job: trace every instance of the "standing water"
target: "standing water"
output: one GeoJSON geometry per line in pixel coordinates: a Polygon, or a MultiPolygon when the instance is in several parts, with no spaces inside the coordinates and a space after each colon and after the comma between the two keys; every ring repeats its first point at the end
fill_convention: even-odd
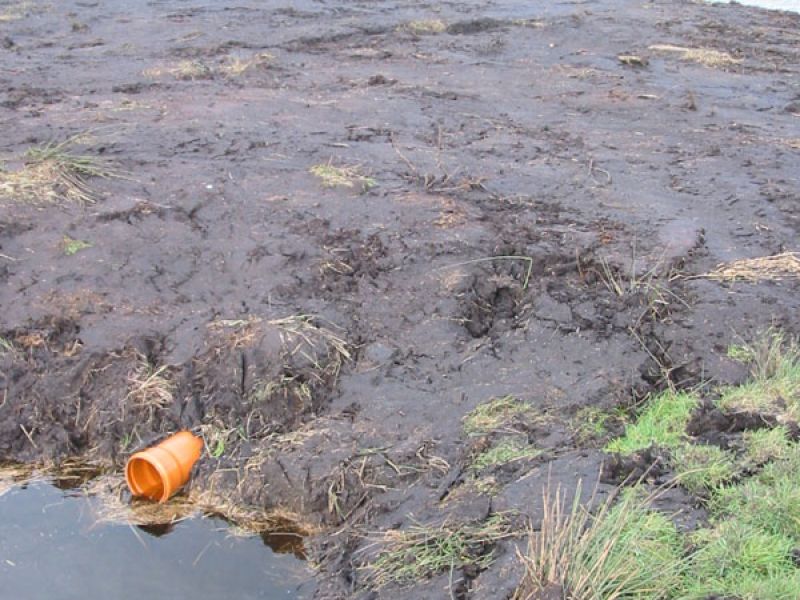
{"type": "Polygon", "coordinates": [[[94,509],[97,500],[79,491],[64,491],[40,482],[13,488],[0,496],[0,589],[4,598],[81,600],[163,598],[189,598],[193,600],[248,599],[301,599],[311,596],[310,574],[302,559],[302,542],[291,536],[233,536],[227,523],[217,518],[192,518],[169,525],[144,527],[97,522],[94,509]]]}

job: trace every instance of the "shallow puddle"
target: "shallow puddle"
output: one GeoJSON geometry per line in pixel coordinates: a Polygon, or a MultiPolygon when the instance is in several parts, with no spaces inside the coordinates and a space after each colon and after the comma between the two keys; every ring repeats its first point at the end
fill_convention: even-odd
{"type": "Polygon", "coordinates": [[[309,571],[302,559],[302,545],[291,535],[234,536],[227,522],[214,518],[194,518],[163,526],[138,527],[133,525],[100,523],[94,517],[96,500],[80,491],[64,491],[46,483],[38,482],[10,489],[0,496],[0,587],[4,598],[51,598],[91,600],[95,599],[190,598],[194,600],[229,598],[246,599],[297,599],[309,597],[313,591],[309,571]]]}

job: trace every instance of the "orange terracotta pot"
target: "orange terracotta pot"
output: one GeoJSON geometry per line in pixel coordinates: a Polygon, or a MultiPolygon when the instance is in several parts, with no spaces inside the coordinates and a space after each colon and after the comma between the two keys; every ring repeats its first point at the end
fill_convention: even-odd
{"type": "Polygon", "coordinates": [[[159,502],[165,502],[181,488],[188,481],[192,467],[199,458],[203,447],[203,440],[188,431],[182,431],[171,436],[155,446],[136,453],[130,457],[126,465],[125,474],[127,483],[133,495],[146,497],[159,502]]]}

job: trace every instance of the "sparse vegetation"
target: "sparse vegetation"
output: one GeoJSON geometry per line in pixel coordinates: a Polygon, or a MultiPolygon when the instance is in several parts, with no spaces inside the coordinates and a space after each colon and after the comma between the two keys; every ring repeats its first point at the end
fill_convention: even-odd
{"type": "Polygon", "coordinates": [[[769,331],[752,345],[741,345],[736,347],[735,353],[742,361],[750,364],[753,377],[752,382],[723,390],[717,405],[722,411],[749,411],[777,417],[779,421],[797,421],[800,417],[800,349],[795,339],[786,339],[782,333],[769,331]]]}
{"type": "Polygon", "coordinates": [[[488,567],[494,560],[492,549],[494,543],[511,535],[506,518],[502,515],[495,515],[481,523],[451,525],[446,523],[438,527],[415,525],[405,530],[389,530],[376,541],[381,549],[376,558],[361,567],[370,583],[378,589],[392,582],[407,584],[426,578],[438,573],[456,569],[469,564],[481,569],[488,567]]]}
{"type": "Polygon", "coordinates": [[[516,461],[534,458],[539,455],[541,451],[517,436],[509,436],[503,438],[498,442],[476,456],[471,463],[469,468],[474,471],[480,471],[487,468],[505,465],[516,461]]]}
{"type": "Polygon", "coordinates": [[[515,419],[533,418],[534,414],[533,407],[509,395],[491,400],[481,404],[463,418],[463,426],[466,434],[472,436],[484,435],[495,432],[501,432],[514,433],[513,423],[515,419]]]}
{"type": "Polygon", "coordinates": [[[363,175],[359,167],[338,167],[329,163],[311,166],[309,172],[320,179],[323,187],[330,188],[336,187],[359,188],[361,192],[365,192],[377,185],[377,181],[370,177],[363,175]]]}
{"type": "Polygon", "coordinates": [[[16,353],[16,348],[13,342],[5,337],[0,336],[0,356],[8,354],[12,355],[16,353]]]}
{"type": "Polygon", "coordinates": [[[92,247],[91,243],[82,240],[74,239],[68,236],[64,236],[61,245],[62,245],[63,253],[67,256],[71,256],[81,251],[92,247]]]}
{"type": "Polygon", "coordinates": [[[619,408],[610,411],[601,409],[595,406],[587,406],[580,409],[570,421],[571,428],[574,432],[576,441],[582,445],[587,444],[594,443],[606,437],[609,432],[608,428],[614,424],[618,425],[627,422],[627,415],[623,409],[619,408]]]}
{"type": "Polygon", "coordinates": [[[46,9],[47,5],[43,5],[40,3],[38,7],[32,1],[12,1],[10,2],[5,2],[1,8],[0,6],[0,23],[5,23],[14,21],[25,17],[28,12],[40,12],[46,9]]]}
{"type": "Polygon", "coordinates": [[[25,152],[23,168],[15,171],[4,171],[0,169],[0,197],[18,201],[37,202],[48,202],[71,201],[86,204],[94,201],[94,192],[88,184],[88,179],[117,177],[121,175],[109,161],[87,154],[80,154],[75,149],[86,145],[87,135],[83,134],[72,137],[62,143],[48,143],[30,148],[25,152]]]}

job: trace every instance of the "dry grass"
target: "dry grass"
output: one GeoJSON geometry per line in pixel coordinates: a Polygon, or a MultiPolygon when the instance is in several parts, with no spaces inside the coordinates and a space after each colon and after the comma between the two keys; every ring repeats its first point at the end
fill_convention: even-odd
{"type": "Polygon", "coordinates": [[[267,53],[259,53],[247,58],[243,58],[236,56],[229,58],[227,62],[219,67],[218,71],[223,75],[230,78],[238,77],[243,75],[247,72],[271,64],[274,60],[274,55],[267,53]]]}
{"type": "Polygon", "coordinates": [[[720,281],[745,281],[749,282],[768,281],[777,281],[789,279],[800,279],[800,253],[794,252],[787,252],[771,256],[737,260],[732,262],[719,265],[716,269],[701,276],[720,281]]]}
{"type": "Polygon", "coordinates": [[[167,75],[179,80],[188,80],[193,81],[203,79],[209,79],[213,77],[213,69],[201,61],[184,60],[177,63],[171,66],[161,67],[156,67],[145,69],[142,73],[145,77],[156,79],[167,75]]]}
{"type": "Polygon", "coordinates": [[[152,365],[144,355],[138,354],[135,368],[128,377],[128,383],[129,389],[128,396],[136,407],[147,409],[151,415],[158,409],[164,409],[172,404],[175,384],[169,377],[169,367],[165,365],[158,366],[152,365]]]}
{"type": "Polygon", "coordinates": [[[12,489],[24,483],[28,483],[40,479],[44,479],[44,476],[36,473],[32,466],[25,465],[12,464],[0,466],[0,498],[12,489]]]}
{"type": "Polygon", "coordinates": [[[0,7],[0,23],[6,23],[18,20],[26,16],[27,13],[34,12],[38,13],[43,12],[51,8],[49,4],[36,3],[29,1],[4,2],[4,6],[0,7]]]}
{"type": "Polygon", "coordinates": [[[733,65],[741,63],[742,59],[735,58],[728,53],[711,49],[701,48],[694,48],[684,47],[666,44],[656,44],[649,47],[650,50],[667,53],[679,54],[681,59],[702,64],[709,67],[719,68],[733,65]]]}
{"type": "Polygon", "coordinates": [[[427,19],[425,20],[416,20],[410,21],[398,27],[398,30],[408,32],[417,35],[423,35],[443,33],[448,28],[445,22],[439,19],[427,19]]]}
{"type": "Polygon", "coordinates": [[[197,60],[185,60],[174,64],[149,68],[142,72],[143,76],[152,79],[157,79],[167,76],[180,80],[191,81],[210,79],[218,75],[228,78],[234,78],[239,77],[250,71],[267,66],[274,60],[274,56],[265,52],[248,57],[230,56],[224,63],[213,66],[197,60]]]}
{"type": "Polygon", "coordinates": [[[262,322],[261,318],[251,316],[244,319],[219,319],[212,322],[207,325],[209,330],[221,336],[224,340],[224,344],[233,349],[244,347],[252,343],[255,339],[257,331],[257,326],[262,322]]]}
{"type": "Polygon", "coordinates": [[[322,370],[328,371],[334,375],[338,375],[341,365],[352,358],[349,345],[342,337],[331,328],[318,324],[318,320],[310,315],[293,315],[293,316],[267,321],[271,325],[277,327],[281,332],[282,339],[290,354],[298,353],[322,370]],[[320,353],[327,352],[326,368],[322,369],[320,353]]]}

